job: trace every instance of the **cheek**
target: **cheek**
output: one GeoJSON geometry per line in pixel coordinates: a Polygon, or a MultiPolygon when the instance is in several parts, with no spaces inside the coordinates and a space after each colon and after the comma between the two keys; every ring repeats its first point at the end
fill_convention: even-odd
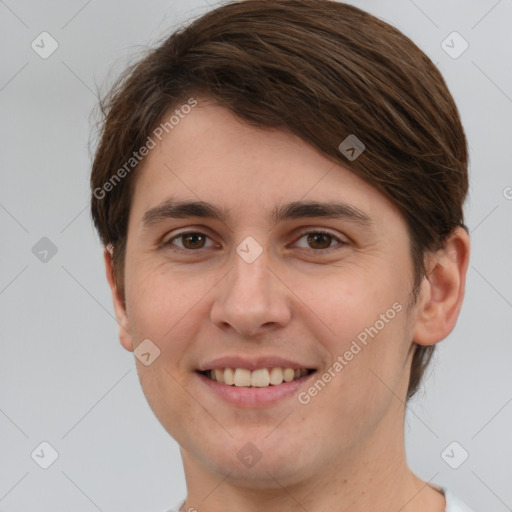
{"type": "Polygon", "coordinates": [[[172,271],[164,265],[155,266],[149,257],[145,260],[139,260],[127,267],[129,277],[126,281],[127,306],[132,332],[140,339],[148,338],[158,340],[162,343],[181,329],[193,312],[194,308],[205,295],[207,291],[211,286],[209,277],[205,275],[203,280],[191,279],[190,275],[180,275],[172,271]]]}
{"type": "MultiPolygon", "coordinates": [[[[312,287],[309,279],[303,278],[297,281],[294,290],[312,310],[302,309],[309,325],[318,325],[313,334],[326,348],[330,356],[330,381],[325,387],[325,400],[324,404],[330,403],[343,414],[349,411],[355,414],[352,421],[374,415],[379,416],[378,412],[395,395],[389,390],[395,390],[396,394],[403,384],[406,369],[404,365],[409,343],[406,325],[406,310],[409,290],[408,283],[398,271],[380,266],[378,270],[369,268],[350,268],[333,278],[315,281],[318,286],[312,287]]],[[[310,390],[314,395],[316,390],[310,390]]]]}
{"type": "MultiPolygon", "coordinates": [[[[393,320],[399,316],[398,308],[405,312],[405,302],[408,292],[408,284],[397,270],[378,261],[378,263],[356,264],[330,269],[323,274],[307,275],[297,272],[287,276],[287,284],[299,300],[294,301],[299,309],[298,315],[308,318],[308,322],[316,320],[319,326],[323,325],[325,334],[330,334],[334,341],[328,344],[336,346],[336,340],[342,350],[347,341],[354,339],[361,332],[379,322],[377,327],[382,331],[382,321],[379,316],[385,314],[384,320],[393,320]],[[393,308],[394,303],[399,304],[393,308]]],[[[304,318],[295,318],[300,324],[304,318]]],[[[386,331],[390,322],[386,322],[386,331]]]]}
{"type": "Polygon", "coordinates": [[[149,339],[155,343],[160,351],[159,356],[148,367],[136,358],[137,370],[143,392],[149,405],[171,436],[177,439],[186,439],[193,432],[197,437],[201,435],[200,428],[204,428],[204,424],[196,426],[194,419],[201,416],[201,409],[186,391],[190,377],[187,359],[189,353],[193,352],[197,315],[201,307],[200,299],[204,296],[205,291],[202,286],[196,286],[191,279],[177,278],[169,272],[139,261],[136,265],[132,265],[129,272],[130,278],[126,283],[127,299],[127,308],[131,332],[137,346],[142,340],[149,339]]]}

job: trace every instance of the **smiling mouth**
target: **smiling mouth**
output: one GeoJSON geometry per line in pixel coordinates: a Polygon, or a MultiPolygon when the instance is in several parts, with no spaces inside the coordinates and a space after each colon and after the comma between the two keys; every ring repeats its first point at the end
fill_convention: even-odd
{"type": "Polygon", "coordinates": [[[243,387],[255,387],[259,388],[279,385],[301,379],[315,372],[317,370],[304,368],[298,369],[274,367],[275,368],[263,368],[252,371],[244,368],[220,368],[202,371],[197,372],[216,382],[230,386],[243,387]]]}

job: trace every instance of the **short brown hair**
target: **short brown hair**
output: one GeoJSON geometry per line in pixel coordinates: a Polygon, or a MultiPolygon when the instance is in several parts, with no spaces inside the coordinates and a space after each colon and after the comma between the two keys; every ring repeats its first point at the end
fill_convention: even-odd
{"type": "MultiPolygon", "coordinates": [[[[387,23],[354,6],[330,0],[248,0],[222,5],[175,32],[125,73],[101,102],[103,118],[91,176],[91,206],[92,218],[104,245],[111,245],[117,285],[124,299],[124,262],[128,219],[137,166],[107,189],[103,187],[146,141],[165,114],[194,94],[204,95],[229,109],[247,123],[262,127],[277,127],[295,134],[333,161],[342,165],[377,189],[397,206],[407,223],[411,242],[411,255],[414,266],[413,289],[415,299],[425,272],[424,254],[440,248],[448,235],[458,226],[464,227],[463,206],[468,186],[467,165],[468,161],[467,142],[456,105],[441,74],[428,57],[405,35],[387,23]],[[365,151],[351,162],[338,149],[339,144],[352,133],[365,144],[365,151]]],[[[415,346],[407,398],[415,394],[436,346],[415,346]]]]}

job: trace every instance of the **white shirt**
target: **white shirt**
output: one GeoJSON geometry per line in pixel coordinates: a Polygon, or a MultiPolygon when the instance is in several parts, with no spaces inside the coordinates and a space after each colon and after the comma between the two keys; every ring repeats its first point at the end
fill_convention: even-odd
{"type": "Polygon", "coordinates": [[[446,501],[446,505],[445,512],[474,512],[469,507],[452,493],[448,488],[433,484],[429,484],[433,487],[437,489],[443,493],[446,501]]]}
{"type": "MultiPolygon", "coordinates": [[[[452,493],[448,488],[440,486],[434,484],[430,484],[431,486],[436,488],[444,494],[446,502],[445,512],[474,512],[469,507],[452,493]]],[[[181,507],[185,504],[185,500],[181,500],[174,508],[168,510],[167,512],[180,512],[181,507]]],[[[183,512],[188,512],[188,510],[184,510],[183,512]]],[[[193,509],[190,511],[193,512],[193,509]]]]}

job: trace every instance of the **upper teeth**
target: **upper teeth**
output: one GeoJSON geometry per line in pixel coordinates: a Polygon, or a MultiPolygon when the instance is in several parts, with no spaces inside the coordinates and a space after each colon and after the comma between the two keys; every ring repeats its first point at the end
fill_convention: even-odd
{"type": "Polygon", "coordinates": [[[304,368],[298,369],[274,367],[270,369],[266,368],[259,369],[252,371],[242,368],[230,368],[209,370],[207,373],[212,379],[218,382],[239,387],[266,387],[270,385],[278,385],[283,382],[290,382],[307,374],[308,370],[304,368]]]}

